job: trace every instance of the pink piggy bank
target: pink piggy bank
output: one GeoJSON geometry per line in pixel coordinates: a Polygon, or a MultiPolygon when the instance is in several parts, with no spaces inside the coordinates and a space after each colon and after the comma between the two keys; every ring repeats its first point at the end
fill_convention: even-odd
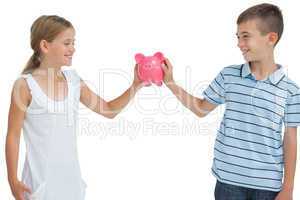
{"type": "Polygon", "coordinates": [[[135,59],[137,64],[138,64],[138,76],[145,86],[150,86],[152,82],[158,86],[161,86],[162,84],[164,74],[163,72],[162,65],[164,61],[164,57],[162,53],[158,52],[151,56],[144,56],[143,54],[139,53],[135,55],[135,59]]]}

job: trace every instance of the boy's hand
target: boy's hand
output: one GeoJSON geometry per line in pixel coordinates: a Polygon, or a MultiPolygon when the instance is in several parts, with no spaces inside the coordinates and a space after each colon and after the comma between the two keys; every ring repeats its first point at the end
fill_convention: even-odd
{"type": "Polygon", "coordinates": [[[15,181],[11,184],[11,187],[12,193],[16,200],[25,200],[25,199],[24,195],[26,191],[27,193],[31,194],[31,190],[23,183],[20,181],[17,180],[15,181]]]}
{"type": "Polygon", "coordinates": [[[286,190],[283,189],[281,192],[279,192],[275,199],[276,200],[293,200],[293,192],[286,190]]]}
{"type": "Polygon", "coordinates": [[[164,73],[164,83],[168,86],[169,84],[173,84],[174,83],[173,74],[173,67],[169,60],[166,57],[164,63],[162,66],[164,73]]]}
{"type": "Polygon", "coordinates": [[[135,90],[137,90],[141,88],[142,86],[143,88],[143,82],[139,79],[138,74],[138,64],[136,64],[134,68],[134,78],[132,86],[133,86],[135,90]]]}

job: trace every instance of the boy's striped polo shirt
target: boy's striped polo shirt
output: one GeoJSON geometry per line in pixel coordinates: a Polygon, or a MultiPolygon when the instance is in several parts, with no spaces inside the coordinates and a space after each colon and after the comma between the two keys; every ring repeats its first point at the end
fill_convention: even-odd
{"type": "Polygon", "coordinates": [[[252,74],[248,63],[240,65],[233,65],[224,68],[211,83],[203,93],[204,98],[208,101],[217,105],[225,103],[225,112],[216,137],[214,152],[214,159],[212,168],[212,172],[217,179],[221,182],[251,188],[275,191],[280,191],[282,186],[283,170],[284,165],[282,131],[283,126],[300,126],[300,91],[298,86],[285,75],[281,66],[279,64],[277,70],[264,80],[256,80],[252,74]]]}

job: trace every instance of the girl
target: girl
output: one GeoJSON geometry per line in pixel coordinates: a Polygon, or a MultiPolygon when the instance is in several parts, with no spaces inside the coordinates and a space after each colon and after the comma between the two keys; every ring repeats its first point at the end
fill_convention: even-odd
{"type": "Polygon", "coordinates": [[[93,111],[108,118],[113,118],[124,108],[142,85],[135,70],[133,83],[121,96],[109,102],[105,101],[90,90],[88,86],[83,82],[72,68],[63,66],[71,66],[73,55],[75,51],[74,44],[75,30],[70,22],[60,16],[40,16],[33,24],[31,28],[31,46],[34,52],[27,64],[20,78],[15,82],[12,93],[8,122],[8,131],[6,141],[6,157],[9,183],[15,200],[68,200],[83,200],[85,195],[85,183],[81,178],[81,174],[77,156],[76,135],[78,121],[76,113],[78,109],[79,101],[93,111]],[[17,172],[20,136],[22,127],[26,144],[26,155],[21,182],[17,176],[17,172]]]}

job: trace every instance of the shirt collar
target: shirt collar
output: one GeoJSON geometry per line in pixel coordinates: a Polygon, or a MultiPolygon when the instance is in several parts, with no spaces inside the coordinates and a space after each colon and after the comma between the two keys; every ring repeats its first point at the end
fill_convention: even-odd
{"type": "MultiPolygon", "coordinates": [[[[285,75],[284,74],[283,67],[281,65],[277,65],[278,67],[279,68],[275,71],[270,75],[269,75],[268,79],[269,79],[271,83],[277,85],[280,81],[281,80],[282,80],[285,75]]],[[[246,77],[251,74],[251,71],[249,63],[248,62],[244,64],[243,64],[241,68],[241,77],[245,78],[246,77]]]]}

